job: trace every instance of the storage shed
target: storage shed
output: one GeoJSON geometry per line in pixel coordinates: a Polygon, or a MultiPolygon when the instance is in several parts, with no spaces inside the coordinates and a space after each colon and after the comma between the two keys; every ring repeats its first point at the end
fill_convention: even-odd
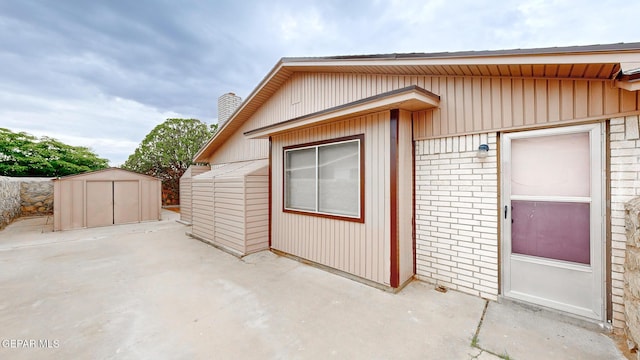
{"type": "Polygon", "coordinates": [[[193,199],[192,206],[192,236],[219,247],[233,254],[241,256],[269,248],[269,237],[268,196],[269,192],[268,159],[231,163],[216,167],[209,171],[193,177],[192,182],[193,199]]]}
{"type": "Polygon", "coordinates": [[[203,166],[201,165],[191,165],[180,178],[179,190],[180,198],[180,221],[185,224],[190,225],[192,222],[192,178],[195,176],[210,170],[208,165],[203,166]]]}
{"type": "Polygon", "coordinates": [[[160,219],[161,201],[161,180],[152,177],[117,168],[111,168],[102,170],[54,179],[54,231],[141,222],[160,219]]]}

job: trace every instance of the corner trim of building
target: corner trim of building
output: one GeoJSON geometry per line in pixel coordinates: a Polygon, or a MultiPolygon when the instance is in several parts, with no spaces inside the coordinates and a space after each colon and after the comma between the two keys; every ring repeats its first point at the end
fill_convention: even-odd
{"type": "Polygon", "coordinates": [[[398,177],[399,153],[398,149],[399,143],[399,109],[392,109],[390,112],[390,286],[397,289],[400,285],[399,253],[398,230],[398,177]]]}
{"type": "Polygon", "coordinates": [[[269,136],[268,141],[269,142],[268,149],[269,153],[268,164],[268,248],[271,249],[272,243],[272,210],[273,206],[272,201],[272,138],[273,137],[269,136]]]}

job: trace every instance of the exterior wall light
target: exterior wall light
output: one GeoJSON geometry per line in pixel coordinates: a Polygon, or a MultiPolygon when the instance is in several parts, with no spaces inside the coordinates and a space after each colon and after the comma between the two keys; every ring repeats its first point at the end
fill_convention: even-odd
{"type": "Polygon", "coordinates": [[[481,159],[487,158],[489,150],[489,146],[486,144],[481,144],[478,148],[476,156],[481,159]]]}

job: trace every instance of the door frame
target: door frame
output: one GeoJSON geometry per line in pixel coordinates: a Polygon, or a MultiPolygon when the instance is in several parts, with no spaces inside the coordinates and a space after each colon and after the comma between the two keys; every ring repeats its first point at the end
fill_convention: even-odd
{"type": "MultiPolygon", "coordinates": [[[[606,273],[608,269],[606,258],[606,185],[606,162],[605,158],[606,132],[605,123],[592,123],[594,124],[579,125],[504,133],[500,138],[500,145],[501,153],[500,160],[501,194],[500,209],[501,235],[501,278],[501,293],[504,298],[531,303],[540,306],[552,308],[572,315],[602,322],[606,322],[607,308],[606,273]],[[541,298],[534,299],[511,293],[511,222],[506,220],[511,219],[511,140],[527,138],[569,134],[585,132],[590,132],[591,176],[591,197],[590,218],[593,225],[590,230],[590,239],[602,239],[598,242],[590,241],[590,262],[593,273],[593,294],[596,305],[593,312],[583,312],[569,306],[565,307],[551,301],[545,301],[541,298]],[[596,270],[593,264],[598,264],[600,269],[596,270]],[[509,214],[504,214],[506,208],[509,214]]],[[[553,264],[554,261],[541,258],[532,261],[541,264],[553,264]]],[[[564,268],[578,270],[584,266],[569,264],[562,264],[564,268]]]]}

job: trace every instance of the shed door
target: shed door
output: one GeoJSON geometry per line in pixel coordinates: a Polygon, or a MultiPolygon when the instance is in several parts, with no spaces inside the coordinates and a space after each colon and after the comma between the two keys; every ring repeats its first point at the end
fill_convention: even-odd
{"type": "Polygon", "coordinates": [[[504,191],[503,276],[503,290],[506,297],[527,301],[600,321],[604,320],[604,307],[603,256],[604,240],[602,222],[602,148],[600,124],[506,134],[503,137],[503,187],[504,191]]]}
{"type": "Polygon", "coordinates": [[[86,186],[86,199],[87,203],[86,208],[87,209],[86,218],[87,227],[93,227],[109,225],[113,224],[113,181],[87,181],[86,186]]]}
{"type": "Polygon", "coordinates": [[[113,185],[113,224],[122,224],[135,222],[139,222],[139,212],[140,208],[139,203],[139,181],[114,181],[113,185]]]}

